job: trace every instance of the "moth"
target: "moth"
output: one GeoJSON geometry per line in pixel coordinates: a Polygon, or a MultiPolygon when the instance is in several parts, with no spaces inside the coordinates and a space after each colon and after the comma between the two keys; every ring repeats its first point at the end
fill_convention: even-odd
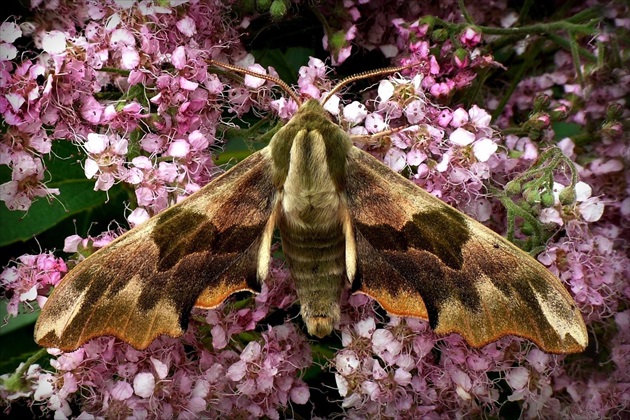
{"type": "MultiPolygon", "coordinates": [[[[340,319],[340,298],[345,288],[372,297],[391,315],[426,319],[437,334],[459,333],[472,346],[479,347],[507,335],[526,337],[548,353],[582,352],[588,341],[584,320],[561,282],[533,258],[499,235],[430,194],[353,145],[348,134],[330,118],[320,102],[313,99],[303,102],[283,81],[228,64],[213,62],[216,66],[273,81],[283,87],[299,105],[297,113],[274,136],[267,146],[249,156],[193,195],[129,231],[78,264],[60,283],[44,306],[35,328],[35,340],[42,346],[73,350],[95,336],[113,335],[142,350],[161,334],[177,337],[185,332],[192,307],[215,308],[236,291],[258,291],[268,275],[274,230],[280,231],[282,247],[293,279],[308,333],[319,338],[330,334],[340,319]]],[[[324,101],[350,81],[403,69],[393,68],[347,78],[337,85],[324,101]]]]}

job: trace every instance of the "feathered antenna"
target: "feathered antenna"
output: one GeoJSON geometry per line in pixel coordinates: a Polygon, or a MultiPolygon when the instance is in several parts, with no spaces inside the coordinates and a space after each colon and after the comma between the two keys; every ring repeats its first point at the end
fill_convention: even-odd
{"type": "Polygon", "coordinates": [[[302,103],[299,97],[293,89],[286,83],[280,79],[276,77],[269,75],[255,72],[248,69],[242,67],[221,62],[212,60],[208,60],[210,64],[230,70],[255,77],[270,81],[275,83],[281,87],[296,103],[299,107],[302,103]]]}
{"type": "MultiPolygon", "coordinates": [[[[302,101],[295,91],[286,83],[282,80],[273,76],[252,71],[242,67],[213,60],[207,60],[210,64],[240,73],[267,80],[275,83],[283,89],[295,101],[298,106],[302,105],[302,101]]],[[[323,105],[336,93],[347,84],[360,80],[372,77],[394,73],[412,67],[413,63],[409,65],[396,67],[390,67],[362,72],[345,78],[335,85],[332,90],[328,92],[321,104],[323,105]]]]}
{"type": "Polygon", "coordinates": [[[394,73],[412,67],[413,63],[409,65],[396,67],[391,67],[367,71],[363,72],[344,78],[326,95],[321,103],[323,105],[336,93],[347,84],[360,80],[372,77],[394,73]]]}

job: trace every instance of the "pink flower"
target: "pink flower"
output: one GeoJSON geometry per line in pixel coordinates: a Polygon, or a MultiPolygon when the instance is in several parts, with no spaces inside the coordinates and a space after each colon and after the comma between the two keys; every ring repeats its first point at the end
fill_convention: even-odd
{"type": "Polygon", "coordinates": [[[481,33],[476,32],[473,28],[469,27],[464,30],[464,32],[460,36],[459,41],[464,45],[469,48],[474,48],[481,40],[481,33]]]}
{"type": "MultiPolygon", "coordinates": [[[[255,89],[262,87],[267,81],[264,79],[249,75],[245,75],[244,80],[244,85],[250,88],[255,89]]],[[[248,67],[248,69],[256,73],[265,74],[266,76],[267,72],[260,64],[255,64],[248,67]]]]}
{"type": "Polygon", "coordinates": [[[194,20],[189,16],[185,16],[177,22],[176,25],[177,28],[181,33],[190,38],[196,34],[196,25],[194,20]]]}
{"type": "Polygon", "coordinates": [[[415,100],[409,103],[405,109],[405,114],[409,123],[416,124],[422,121],[425,117],[425,111],[426,107],[425,103],[421,100],[415,100]]]}
{"type": "Polygon", "coordinates": [[[55,286],[68,269],[64,261],[59,258],[55,258],[50,252],[37,255],[31,255],[27,254],[23,255],[13,262],[14,266],[6,267],[0,274],[0,283],[3,297],[8,300],[7,307],[7,312],[13,316],[17,316],[19,307],[22,303],[28,306],[34,301],[39,301],[48,294],[51,286],[55,286]]]}

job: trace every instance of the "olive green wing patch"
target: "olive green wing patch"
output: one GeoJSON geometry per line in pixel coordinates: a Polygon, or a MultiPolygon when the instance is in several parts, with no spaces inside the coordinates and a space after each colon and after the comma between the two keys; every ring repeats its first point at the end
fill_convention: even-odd
{"type": "Polygon", "coordinates": [[[432,328],[439,334],[459,333],[473,346],[479,347],[509,334],[528,338],[548,352],[561,353],[580,352],[586,347],[588,341],[584,322],[570,295],[559,280],[533,258],[494,232],[431,195],[366,153],[356,148],[351,151],[348,166],[347,198],[357,243],[357,272],[355,286],[356,290],[375,298],[390,314],[428,319],[432,328]]]}
{"type": "Polygon", "coordinates": [[[192,306],[214,307],[237,290],[258,290],[257,267],[260,259],[269,258],[269,250],[260,249],[260,243],[268,244],[264,236],[273,233],[272,213],[275,206],[275,189],[272,184],[268,150],[264,149],[249,157],[190,197],[131,230],[80,263],[62,280],[44,306],[35,328],[35,339],[42,346],[73,350],[95,336],[113,335],[140,349],[146,348],[158,335],[180,336],[186,329],[192,306]]]}

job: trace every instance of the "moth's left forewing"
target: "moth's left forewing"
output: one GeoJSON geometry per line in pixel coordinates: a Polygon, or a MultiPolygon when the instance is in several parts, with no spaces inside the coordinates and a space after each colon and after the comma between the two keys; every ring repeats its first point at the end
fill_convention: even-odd
{"type": "Polygon", "coordinates": [[[364,152],[354,148],[349,156],[347,193],[349,209],[356,233],[358,274],[358,291],[375,298],[389,313],[427,319],[438,334],[460,333],[472,346],[481,346],[509,334],[531,339],[546,351],[560,353],[579,352],[587,345],[587,335],[583,320],[571,297],[557,278],[535,260],[496,233],[432,196],[364,152]]]}
{"type": "Polygon", "coordinates": [[[257,290],[261,279],[260,267],[268,267],[270,238],[273,231],[275,200],[275,190],[271,178],[271,161],[266,148],[249,157],[190,197],[123,235],[79,264],[64,277],[45,305],[36,324],[35,339],[42,346],[72,350],[94,337],[111,334],[139,349],[145,348],[159,335],[179,336],[184,332],[193,305],[209,308],[218,305],[230,294],[240,290],[257,290]]]}

